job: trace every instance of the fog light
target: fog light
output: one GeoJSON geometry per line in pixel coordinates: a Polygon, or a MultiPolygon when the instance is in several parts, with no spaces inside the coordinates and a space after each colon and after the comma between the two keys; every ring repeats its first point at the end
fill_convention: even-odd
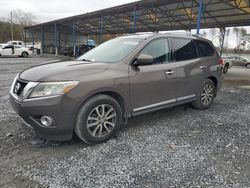
{"type": "Polygon", "coordinates": [[[40,122],[43,123],[41,124],[47,127],[52,125],[53,124],[53,120],[52,117],[48,116],[43,116],[40,118],[40,122]]]}

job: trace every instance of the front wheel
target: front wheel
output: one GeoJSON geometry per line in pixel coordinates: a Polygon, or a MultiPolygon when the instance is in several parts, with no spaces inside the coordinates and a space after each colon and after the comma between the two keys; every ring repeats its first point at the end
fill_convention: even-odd
{"type": "Polygon", "coordinates": [[[204,110],[209,108],[211,105],[216,95],[216,91],[215,86],[212,80],[208,79],[206,79],[202,85],[197,96],[197,98],[195,102],[193,102],[193,106],[198,109],[204,110]]]}
{"type": "Polygon", "coordinates": [[[80,109],[76,119],[75,132],[78,137],[83,141],[88,144],[96,144],[104,142],[111,138],[119,129],[121,125],[122,119],[122,111],[120,106],[118,102],[113,98],[107,95],[96,95],[87,101],[80,109]]]}

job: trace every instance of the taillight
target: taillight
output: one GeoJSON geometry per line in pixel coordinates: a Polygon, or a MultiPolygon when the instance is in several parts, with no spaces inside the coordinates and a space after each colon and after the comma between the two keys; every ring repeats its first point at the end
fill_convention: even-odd
{"type": "Polygon", "coordinates": [[[224,60],[222,59],[219,60],[219,65],[223,65],[224,64],[224,60]]]}

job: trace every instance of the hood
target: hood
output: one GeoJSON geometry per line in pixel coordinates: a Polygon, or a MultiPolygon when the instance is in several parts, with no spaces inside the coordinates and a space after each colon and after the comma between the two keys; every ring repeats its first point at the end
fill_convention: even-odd
{"type": "Polygon", "coordinates": [[[67,62],[63,62],[51,63],[42,65],[30,68],[21,72],[20,77],[21,79],[35,82],[40,81],[60,81],[77,80],[81,80],[82,77],[85,76],[101,72],[107,70],[110,65],[108,64],[95,62],[75,61],[65,61],[67,62]]]}

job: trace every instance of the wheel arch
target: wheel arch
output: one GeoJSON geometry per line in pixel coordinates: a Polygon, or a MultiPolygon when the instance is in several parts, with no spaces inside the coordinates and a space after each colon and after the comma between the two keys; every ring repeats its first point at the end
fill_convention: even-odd
{"type": "Polygon", "coordinates": [[[214,76],[210,76],[206,79],[208,79],[212,80],[215,86],[216,91],[217,90],[218,82],[217,78],[214,76]]]}
{"type": "Polygon", "coordinates": [[[87,101],[93,97],[103,94],[103,95],[107,95],[113,98],[118,102],[121,107],[122,111],[123,121],[126,122],[129,116],[129,114],[127,106],[128,105],[126,100],[124,96],[120,93],[116,91],[110,90],[100,90],[102,91],[98,91],[91,93],[82,99],[82,100],[76,108],[75,110],[73,122],[74,127],[75,127],[75,123],[78,113],[80,109],[84,104],[87,101]]]}

